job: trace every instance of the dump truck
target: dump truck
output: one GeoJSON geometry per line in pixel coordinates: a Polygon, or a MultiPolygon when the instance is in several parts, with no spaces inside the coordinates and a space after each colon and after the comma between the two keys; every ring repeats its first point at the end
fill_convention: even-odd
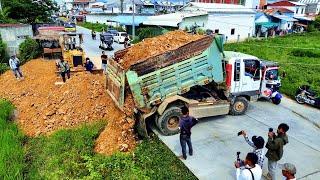
{"type": "Polygon", "coordinates": [[[179,132],[178,126],[181,113],[181,107],[185,106],[189,107],[190,114],[197,118],[231,114],[232,115],[241,115],[245,113],[248,106],[248,102],[257,100],[260,92],[261,73],[260,66],[260,60],[250,55],[246,56],[235,52],[223,52],[223,38],[218,35],[209,35],[197,40],[189,43],[172,50],[144,59],[142,59],[131,65],[129,69],[125,69],[117,61],[122,58],[128,49],[115,52],[114,58],[108,62],[106,84],[107,91],[119,108],[124,110],[124,102],[130,92],[132,94],[134,102],[134,118],[136,122],[136,129],[139,135],[146,137],[148,136],[149,124],[153,121],[163,135],[172,135],[179,132]]]}

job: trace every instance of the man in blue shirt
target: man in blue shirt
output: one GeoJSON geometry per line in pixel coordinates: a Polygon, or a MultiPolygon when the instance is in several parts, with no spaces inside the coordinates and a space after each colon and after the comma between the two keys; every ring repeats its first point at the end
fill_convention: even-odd
{"type": "Polygon", "coordinates": [[[198,121],[199,120],[191,116],[189,116],[189,109],[185,106],[181,108],[182,114],[179,124],[180,134],[180,142],[182,150],[182,157],[180,157],[181,159],[186,160],[187,157],[186,152],[186,144],[188,145],[189,151],[189,155],[192,156],[193,154],[193,150],[191,140],[191,129],[198,121]]]}

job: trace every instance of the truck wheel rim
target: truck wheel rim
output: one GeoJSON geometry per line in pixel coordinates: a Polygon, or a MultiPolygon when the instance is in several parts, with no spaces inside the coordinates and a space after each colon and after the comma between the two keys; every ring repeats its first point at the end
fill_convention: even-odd
{"type": "Polygon", "coordinates": [[[179,122],[179,118],[176,116],[172,116],[174,117],[171,117],[168,121],[167,125],[168,129],[173,130],[177,129],[179,122]]]}
{"type": "Polygon", "coordinates": [[[236,102],[235,105],[235,110],[238,112],[242,112],[244,110],[245,106],[243,102],[236,102]]]}

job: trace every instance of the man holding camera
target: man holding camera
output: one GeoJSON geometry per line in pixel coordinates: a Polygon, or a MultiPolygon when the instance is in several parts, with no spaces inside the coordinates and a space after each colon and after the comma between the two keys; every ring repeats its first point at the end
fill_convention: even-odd
{"type": "Polygon", "coordinates": [[[268,170],[269,172],[267,176],[268,179],[276,180],[276,175],[277,161],[278,161],[282,158],[283,154],[283,146],[287,144],[288,142],[288,138],[286,134],[286,133],[289,129],[289,127],[287,124],[283,123],[281,123],[278,127],[277,131],[277,135],[274,133],[272,128],[269,129],[268,137],[268,141],[266,145],[266,147],[268,150],[266,154],[266,156],[268,159],[268,170]]]}
{"type": "Polygon", "coordinates": [[[241,167],[241,163],[239,159],[236,163],[235,161],[236,173],[236,179],[239,180],[260,180],[262,175],[262,171],[261,167],[257,164],[258,160],[258,156],[255,154],[251,152],[252,153],[248,153],[244,161],[244,168],[239,168],[241,167]]]}
{"type": "Polygon", "coordinates": [[[263,149],[265,141],[264,140],[261,136],[253,136],[251,142],[247,135],[247,133],[243,130],[238,133],[238,134],[243,136],[246,142],[252,147],[253,147],[253,153],[257,155],[258,159],[258,163],[262,170],[264,159],[265,153],[263,149]]]}

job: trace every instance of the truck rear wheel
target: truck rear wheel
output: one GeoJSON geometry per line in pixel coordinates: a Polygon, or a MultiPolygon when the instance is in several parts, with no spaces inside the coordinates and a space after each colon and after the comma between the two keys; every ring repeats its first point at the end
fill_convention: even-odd
{"type": "Polygon", "coordinates": [[[179,123],[181,115],[182,115],[181,110],[179,107],[171,107],[167,109],[166,109],[162,115],[157,119],[157,125],[162,134],[166,136],[177,134],[179,131],[179,123]]]}
{"type": "Polygon", "coordinates": [[[242,97],[237,97],[234,102],[231,106],[230,113],[232,115],[243,115],[246,111],[248,107],[248,102],[246,98],[242,97]]]}

